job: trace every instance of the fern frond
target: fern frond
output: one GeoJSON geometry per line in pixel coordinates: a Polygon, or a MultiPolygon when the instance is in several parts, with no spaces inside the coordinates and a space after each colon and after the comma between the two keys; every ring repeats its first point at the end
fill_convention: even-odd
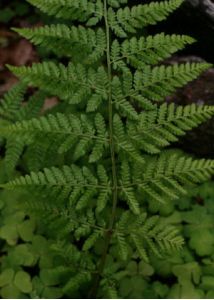
{"type": "Polygon", "coordinates": [[[185,64],[166,66],[163,65],[152,68],[148,66],[144,68],[143,72],[137,71],[134,76],[135,90],[140,91],[145,98],[156,101],[162,101],[165,97],[170,95],[178,88],[183,86],[194,79],[198,77],[198,75],[210,67],[210,64],[204,63],[185,63],[185,64]]]}
{"type": "Polygon", "coordinates": [[[29,98],[26,104],[25,102],[24,104],[20,109],[19,107],[19,112],[17,113],[17,117],[16,121],[27,120],[29,120],[33,118],[38,117],[41,113],[45,100],[47,96],[46,93],[42,92],[43,91],[39,91],[30,96],[29,98]]]}
{"type": "Polygon", "coordinates": [[[74,153],[75,160],[83,155],[84,155],[86,150],[89,145],[91,145],[92,151],[90,158],[91,161],[96,161],[102,156],[104,149],[103,147],[107,144],[106,130],[106,126],[102,116],[98,114],[95,118],[95,129],[92,125],[89,119],[85,118],[83,114],[80,118],[74,115],[66,115],[59,113],[52,115],[52,114],[38,118],[34,118],[28,121],[17,122],[12,125],[5,127],[1,129],[2,134],[6,136],[23,136],[27,137],[33,141],[37,141],[42,137],[49,136],[49,137],[53,136],[56,144],[58,141],[58,152],[63,153],[75,146],[74,153]],[[96,141],[95,145],[92,141],[96,141]]]}
{"type": "Polygon", "coordinates": [[[136,181],[133,185],[138,186],[140,191],[144,193],[146,197],[161,203],[165,203],[167,199],[176,199],[181,194],[185,194],[186,190],[184,185],[199,183],[206,181],[211,177],[214,172],[214,160],[207,160],[203,159],[195,160],[192,158],[187,156],[183,156],[178,152],[165,151],[159,156],[146,159],[147,163],[145,165],[143,169],[143,176],[142,173],[142,168],[135,166],[133,170],[134,174],[134,177],[136,181]]]}
{"type": "Polygon", "coordinates": [[[119,4],[127,4],[128,2],[128,0],[108,0],[108,4],[113,7],[117,8],[121,5],[119,4]]]}
{"type": "Polygon", "coordinates": [[[75,146],[73,155],[76,160],[86,153],[90,148],[92,152],[89,157],[89,162],[95,162],[101,158],[108,143],[106,124],[101,114],[96,114],[94,122],[95,122],[94,127],[90,120],[83,115],[79,117],[72,114],[67,115],[58,113],[55,115],[50,114],[39,118],[34,118],[28,121],[17,122],[12,125],[6,126],[1,129],[1,134],[7,137],[14,136],[24,136],[29,138],[31,142],[36,141],[44,137],[51,136],[55,139],[56,147],[58,144],[58,153],[64,153],[75,146]]]}
{"type": "MultiPolygon", "coordinates": [[[[84,210],[84,214],[80,211],[76,210],[70,203],[61,203],[60,199],[51,198],[51,201],[47,201],[47,195],[53,196],[43,189],[42,193],[38,191],[38,193],[34,193],[34,197],[32,199],[25,201],[25,208],[28,213],[41,216],[41,223],[45,226],[45,230],[48,235],[54,237],[54,241],[55,240],[59,241],[60,238],[62,244],[66,242],[65,238],[69,236],[71,232],[72,232],[76,240],[83,238],[88,239],[93,232],[93,230],[99,231],[101,236],[105,233],[106,229],[105,230],[106,224],[105,220],[101,220],[97,221],[94,214],[91,209],[84,210]]],[[[63,256],[65,256],[67,251],[69,255],[72,248],[67,245],[63,252],[63,256]]],[[[69,257],[66,257],[66,260],[69,260],[69,257]]],[[[72,261],[72,254],[70,258],[72,261]]],[[[75,252],[73,249],[73,255],[75,252]]],[[[68,198],[65,199],[69,200],[68,198]]]]}
{"type": "MultiPolygon", "coordinates": [[[[108,189],[104,191],[100,191],[100,193],[97,199],[97,202],[96,213],[99,213],[104,210],[106,206],[112,191],[109,189],[108,189]]],[[[104,186],[110,185],[109,184],[109,179],[107,173],[105,169],[102,165],[98,165],[97,171],[98,177],[100,181],[100,183],[104,186]]]]}
{"type": "Polygon", "coordinates": [[[171,253],[176,250],[177,251],[181,250],[184,241],[182,237],[178,235],[178,230],[171,226],[167,228],[165,228],[159,224],[158,225],[159,219],[157,215],[146,220],[145,224],[144,225],[140,230],[143,235],[148,246],[153,252],[154,254],[158,255],[164,253],[171,253]],[[160,252],[163,251],[162,253],[160,252]]]}
{"type": "Polygon", "coordinates": [[[114,69],[120,69],[124,67],[123,61],[128,64],[137,69],[143,69],[147,65],[154,65],[163,60],[167,58],[175,52],[184,48],[186,44],[190,44],[194,42],[194,39],[187,36],[181,35],[165,35],[163,32],[154,36],[142,37],[138,40],[135,36],[130,39],[127,39],[121,44],[116,40],[113,41],[112,46],[111,56],[112,62],[114,69]]]}
{"type": "MultiPolygon", "coordinates": [[[[180,250],[183,244],[183,238],[179,234],[178,230],[172,226],[167,227],[169,228],[164,228],[160,221],[160,217],[154,216],[147,218],[146,215],[141,213],[138,217],[130,213],[132,212],[124,212],[121,217],[117,224],[117,228],[115,234],[118,234],[124,238],[126,237],[126,235],[130,236],[131,240],[129,240],[129,247],[135,248],[138,252],[140,257],[147,262],[149,262],[149,257],[148,252],[151,251],[159,257],[163,257],[164,252],[171,253],[176,250],[176,252],[180,250]]],[[[125,246],[123,245],[122,248],[124,252],[125,246]]]]}
{"type": "Polygon", "coordinates": [[[125,127],[119,115],[115,115],[113,121],[114,129],[115,133],[114,131],[115,136],[114,136],[116,144],[118,149],[117,150],[120,154],[121,152],[130,159],[134,161],[138,161],[141,164],[145,163],[144,162],[144,160],[140,152],[136,146],[128,139],[125,131],[125,127]]]}
{"type": "Polygon", "coordinates": [[[7,174],[10,176],[14,170],[21,155],[24,149],[25,143],[26,143],[25,140],[24,140],[20,138],[16,138],[12,137],[7,140],[6,147],[5,163],[6,169],[7,174]]]}
{"type": "Polygon", "coordinates": [[[92,63],[98,60],[103,55],[106,48],[106,37],[104,32],[101,28],[96,31],[89,28],[85,28],[82,26],[75,27],[75,26],[70,27],[66,25],[62,24],[58,24],[54,25],[48,25],[31,29],[24,28],[18,29],[13,30],[17,32],[22,36],[28,39],[36,45],[40,45],[45,48],[52,51],[57,54],[61,56],[65,56],[72,57],[73,61],[75,58],[77,61],[84,60],[84,63],[92,63]],[[80,52],[82,57],[80,58],[80,52]]]}
{"type": "Polygon", "coordinates": [[[87,282],[89,282],[91,278],[91,273],[86,271],[81,271],[83,272],[78,272],[78,274],[73,276],[72,277],[66,284],[63,288],[63,292],[68,295],[78,290],[79,286],[81,286],[87,282]]]}
{"type": "Polygon", "coordinates": [[[107,133],[105,120],[101,114],[97,114],[95,117],[95,125],[97,133],[94,146],[93,147],[92,153],[91,153],[89,158],[89,162],[94,162],[99,160],[103,155],[104,150],[108,145],[107,133]]]}
{"type": "Polygon", "coordinates": [[[124,197],[127,201],[129,205],[131,211],[135,214],[140,214],[140,210],[138,201],[137,201],[133,187],[125,187],[128,186],[131,184],[131,173],[129,165],[127,161],[123,161],[122,163],[121,170],[121,174],[122,188],[121,186],[122,197],[124,197]]]}
{"type": "Polygon", "coordinates": [[[69,166],[64,166],[60,168],[53,167],[49,169],[45,169],[39,172],[32,172],[28,175],[20,177],[16,179],[12,180],[5,184],[0,185],[7,189],[22,188],[29,189],[34,191],[37,189],[40,194],[45,192],[46,189],[50,194],[52,192],[52,197],[57,197],[59,202],[60,197],[63,199],[69,199],[70,204],[75,205],[77,210],[80,210],[86,207],[92,206],[96,206],[95,198],[99,197],[99,192],[106,191],[110,194],[111,189],[109,185],[105,182],[105,184],[99,182],[99,181],[87,167],[80,168],[75,165],[69,166]],[[78,187],[79,194],[78,192],[78,198],[76,199],[75,191],[78,187]]]}
{"type": "Polygon", "coordinates": [[[145,110],[155,110],[156,108],[152,101],[160,102],[167,96],[171,95],[176,89],[183,86],[197,77],[197,76],[210,67],[210,64],[204,63],[190,63],[168,66],[161,65],[153,68],[149,66],[144,66],[143,72],[137,70],[133,76],[131,72],[124,62],[124,65],[119,65],[122,69],[122,75],[120,80],[115,76],[112,81],[113,93],[113,97],[115,106],[119,112],[130,119],[134,119],[137,120],[138,116],[136,112],[136,103],[145,110]]]}
{"type": "Polygon", "coordinates": [[[8,175],[11,175],[15,168],[23,151],[25,146],[29,144],[31,140],[31,137],[19,133],[15,135],[12,131],[5,135],[2,133],[7,131],[6,127],[15,126],[10,124],[17,124],[16,121],[23,120],[27,120],[33,117],[37,117],[40,112],[44,103],[45,97],[44,93],[38,92],[29,98],[27,103],[23,103],[24,95],[26,91],[26,87],[22,84],[18,84],[6,95],[4,99],[1,103],[0,109],[1,113],[0,113],[3,118],[7,119],[7,124],[1,124],[0,131],[3,136],[7,138],[6,145],[5,164],[8,175]]]}
{"type": "Polygon", "coordinates": [[[99,230],[94,230],[92,234],[87,238],[83,246],[83,251],[87,251],[92,248],[97,240],[102,236],[103,236],[103,232],[102,232],[99,230]]]}
{"type": "Polygon", "coordinates": [[[136,111],[136,110],[132,104],[128,101],[124,95],[125,93],[125,95],[131,92],[131,85],[129,91],[128,89],[128,83],[130,83],[129,77],[129,73],[127,72],[126,71],[123,75],[123,78],[128,77],[121,82],[121,80],[117,77],[116,76],[113,78],[112,85],[113,93],[112,97],[113,99],[113,103],[116,109],[123,115],[129,118],[130,119],[137,120],[138,118],[138,114],[136,111]],[[126,89],[124,92],[124,86],[126,86],[125,89],[126,89]]]}
{"type": "Polygon", "coordinates": [[[121,256],[122,260],[126,261],[128,257],[129,251],[129,247],[125,237],[124,236],[124,235],[118,232],[116,234],[116,239],[118,244],[119,252],[121,256]]]}
{"type": "Polygon", "coordinates": [[[194,104],[188,105],[184,107],[180,106],[176,107],[174,103],[167,105],[168,104],[163,104],[158,108],[151,110],[153,111],[143,112],[139,117],[140,122],[136,125],[138,126],[130,124],[129,131],[130,138],[134,140],[138,144],[140,148],[146,152],[154,154],[160,152],[162,148],[166,147],[170,145],[170,143],[178,141],[178,137],[184,135],[188,131],[198,126],[202,123],[211,118],[214,114],[214,106],[203,106],[194,104]]]}
{"type": "Polygon", "coordinates": [[[58,241],[54,242],[53,243],[51,246],[51,250],[57,254],[59,256],[65,259],[68,263],[72,262],[73,263],[79,263],[80,259],[80,253],[77,249],[76,246],[63,240],[56,240],[58,241]]]}
{"type": "Polygon", "coordinates": [[[59,18],[66,19],[74,21],[77,20],[81,22],[87,22],[88,25],[95,25],[103,16],[103,5],[101,0],[97,0],[92,2],[88,0],[77,0],[73,1],[67,0],[29,0],[27,1],[47,14],[59,18]]]}
{"type": "MultiPolygon", "coordinates": [[[[44,168],[48,168],[53,166],[53,160],[56,166],[57,165],[61,162],[60,158],[61,154],[59,153],[60,145],[57,143],[60,142],[57,138],[52,135],[43,135],[43,136],[38,134],[36,138],[36,135],[31,136],[30,140],[25,141],[25,150],[24,154],[22,158],[26,161],[27,172],[40,170],[44,168]]],[[[20,133],[13,135],[17,137],[21,136],[21,131],[20,133]]],[[[23,136],[28,136],[30,135],[25,133],[23,136]]]]}
{"type": "Polygon", "coordinates": [[[115,282],[113,282],[105,278],[104,278],[101,283],[102,289],[105,295],[106,293],[108,298],[109,299],[119,299],[117,288],[115,282]]]}
{"type": "Polygon", "coordinates": [[[90,99],[94,94],[100,95],[105,101],[107,99],[107,95],[106,86],[108,85],[108,81],[106,72],[103,67],[100,67],[96,70],[92,68],[88,68],[80,64],[76,65],[70,62],[67,68],[62,64],[56,64],[52,62],[45,62],[38,64],[33,64],[32,67],[13,67],[9,66],[9,69],[17,76],[22,79],[26,83],[38,87],[54,96],[59,96],[59,98],[63,100],[67,100],[71,104],[77,104],[81,102],[86,99],[90,99]]]}
{"type": "Polygon", "coordinates": [[[3,99],[1,99],[0,104],[0,116],[6,120],[10,121],[11,122],[15,120],[17,120],[17,115],[19,111],[21,102],[23,101],[24,95],[26,91],[27,87],[23,82],[17,84],[13,87],[5,94],[3,99]]]}
{"type": "MultiPolygon", "coordinates": [[[[67,267],[70,271],[70,273],[74,273],[74,269],[78,271],[86,271],[84,270],[93,271],[94,269],[94,265],[92,261],[86,257],[85,252],[78,251],[77,247],[76,247],[67,241],[62,240],[58,240],[50,246],[51,250],[54,253],[63,260],[64,260],[65,264],[66,267],[64,267],[67,271],[67,267]],[[69,266],[69,267],[66,266],[70,265],[69,266]]],[[[70,274],[69,278],[70,278],[72,274],[70,274]]],[[[63,273],[63,269],[62,268],[62,271],[63,273]]]]}
{"type": "Polygon", "coordinates": [[[137,29],[144,27],[147,25],[151,24],[153,25],[160,21],[164,20],[169,14],[181,5],[182,1],[180,0],[168,0],[170,1],[153,2],[149,4],[143,5],[139,5],[131,7],[119,8],[116,12],[111,8],[109,8],[108,13],[108,20],[111,28],[118,37],[122,38],[126,38],[128,33],[135,33],[137,29]]]}

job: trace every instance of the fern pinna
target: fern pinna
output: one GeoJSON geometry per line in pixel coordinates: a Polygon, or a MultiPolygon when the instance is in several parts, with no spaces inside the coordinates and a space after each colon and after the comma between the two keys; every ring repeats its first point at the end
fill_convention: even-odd
{"type": "MultiPolygon", "coordinates": [[[[166,206],[180,195],[186,193],[186,186],[208,180],[214,172],[214,164],[213,160],[194,159],[180,151],[169,148],[170,144],[177,141],[179,137],[208,119],[214,114],[214,107],[193,104],[185,107],[163,103],[166,96],[193,79],[210,66],[205,63],[189,63],[169,65],[159,64],[175,52],[194,42],[191,37],[180,35],[169,35],[162,33],[151,36],[139,36],[143,28],[163,20],[181,4],[181,0],[171,0],[134,5],[129,0],[27,0],[32,4],[44,12],[60,20],[59,24],[27,29],[14,29],[21,35],[54,54],[54,60],[34,64],[29,67],[9,67],[12,72],[22,80],[6,95],[0,106],[1,124],[0,135],[6,142],[5,167],[10,180],[0,185],[7,189],[21,188],[29,192],[27,209],[41,217],[44,230],[54,241],[52,247],[61,263],[60,268],[52,270],[64,279],[61,284],[63,295],[71,297],[120,297],[120,281],[128,275],[127,261],[142,260],[148,262],[152,255],[162,256],[181,249],[183,240],[175,227],[163,227],[162,218],[157,214],[160,208],[166,206]],[[48,96],[58,96],[59,102],[57,106],[40,114],[44,101],[48,96]],[[23,106],[22,103],[26,88],[30,85],[39,90],[23,106]],[[22,172],[30,174],[19,177],[14,177],[17,164],[22,166],[22,172]],[[67,63],[57,63],[57,61],[67,61],[67,63]]],[[[34,294],[39,294],[35,287],[34,294]]]]}

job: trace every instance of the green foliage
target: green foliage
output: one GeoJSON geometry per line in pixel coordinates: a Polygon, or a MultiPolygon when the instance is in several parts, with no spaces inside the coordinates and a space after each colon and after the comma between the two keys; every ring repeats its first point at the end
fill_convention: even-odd
{"type": "MultiPolygon", "coordinates": [[[[196,296],[201,293],[193,285],[199,283],[200,272],[197,265],[183,258],[186,252],[182,248],[184,241],[181,235],[181,222],[183,215],[171,214],[175,205],[186,192],[189,186],[208,180],[214,172],[214,161],[194,158],[177,150],[170,149],[170,145],[187,132],[213,116],[214,107],[194,105],[183,107],[172,104],[161,104],[168,95],[195,78],[211,65],[205,63],[161,64],[163,60],[195,40],[186,36],[158,34],[154,36],[140,37],[140,29],[163,20],[181,4],[181,0],[173,0],[128,6],[126,0],[74,0],[28,0],[34,5],[47,14],[60,19],[59,24],[30,29],[14,29],[24,37],[58,55],[57,59],[20,67],[8,66],[22,81],[5,96],[0,105],[0,129],[1,143],[5,148],[5,156],[2,163],[5,173],[0,185],[4,189],[5,197],[18,204],[17,213],[14,205],[6,204],[0,236],[4,243],[5,250],[0,281],[2,297],[61,298],[111,297],[134,298],[166,297],[169,293],[167,286],[158,281],[150,283],[149,277],[161,270],[173,274],[178,280],[170,292],[174,296],[179,295],[196,296]],[[45,98],[53,96],[58,97],[59,104],[51,110],[44,110],[45,98]],[[26,267],[39,268],[39,274],[31,276],[26,272],[26,267]],[[37,89],[33,96],[28,95],[28,85],[37,89]],[[171,254],[177,261],[179,266],[171,267],[171,254]],[[186,272],[185,280],[180,276],[186,272]],[[167,267],[157,267],[165,263],[167,267]],[[130,280],[133,285],[130,291],[130,280]],[[18,192],[15,198],[14,190],[18,192]],[[6,212],[9,208],[9,218],[6,212]]],[[[201,229],[198,236],[185,228],[184,236],[189,238],[189,246],[199,255],[210,255],[214,243],[212,234],[201,229]],[[199,245],[198,237],[209,239],[207,244],[199,245]]],[[[205,288],[213,284],[211,279],[204,277],[205,288]]]]}
{"type": "Polygon", "coordinates": [[[5,5],[1,3],[0,6],[0,22],[2,23],[6,23],[6,24],[11,21],[14,17],[21,17],[25,16],[26,17],[29,13],[30,9],[30,5],[26,2],[24,2],[20,3],[20,2],[16,0],[13,0],[9,2],[11,3],[7,3],[7,5],[5,5]]]}
{"type": "Polygon", "coordinates": [[[147,5],[141,5],[133,6],[131,9],[127,7],[123,8],[119,8],[116,12],[111,8],[108,9],[108,19],[109,25],[113,32],[119,37],[123,38],[127,37],[129,33],[136,33],[137,29],[139,29],[151,24],[153,25],[160,21],[164,20],[165,18],[181,4],[181,0],[176,0],[172,1],[164,1],[160,3],[156,2],[151,3],[147,5]]]}
{"type": "Polygon", "coordinates": [[[1,217],[1,231],[0,229],[1,244],[4,240],[3,249],[3,253],[1,260],[0,291],[1,298],[35,298],[40,297],[47,298],[51,298],[50,295],[53,295],[58,298],[62,296],[62,288],[56,287],[60,281],[55,278],[55,282],[49,282],[54,275],[57,279],[57,274],[53,275],[55,270],[55,274],[59,268],[59,274],[63,274],[67,272],[54,262],[57,259],[53,252],[51,255],[51,248],[54,244],[53,241],[47,239],[42,236],[36,220],[31,217],[29,218],[28,212],[24,213],[22,211],[27,209],[19,203],[23,198],[23,194],[20,194],[8,192],[1,192],[0,198],[2,202],[1,217]],[[39,275],[32,275],[26,272],[27,268],[34,269],[39,268],[39,275]]]}
{"type": "Polygon", "coordinates": [[[168,57],[172,54],[180,49],[184,48],[186,44],[190,44],[194,42],[194,40],[188,36],[170,35],[166,35],[163,33],[154,36],[142,37],[138,39],[135,36],[130,39],[126,39],[124,42],[120,43],[116,40],[113,41],[111,49],[111,56],[113,67],[114,69],[125,68],[127,63],[137,69],[142,69],[148,65],[155,65],[160,61],[168,57]]]}
{"type": "MultiPolygon", "coordinates": [[[[175,208],[168,216],[153,217],[148,222],[144,213],[137,219],[128,211],[122,215],[116,229],[105,272],[106,276],[106,281],[102,291],[109,298],[114,298],[119,295],[124,298],[186,298],[212,298],[214,286],[213,271],[213,255],[214,243],[209,240],[214,238],[213,229],[213,215],[214,211],[213,200],[213,183],[211,182],[189,192],[188,198],[183,198],[174,202],[175,208]],[[154,257],[151,246],[155,241],[159,248],[166,238],[171,239],[170,246],[180,245],[179,240],[173,239],[173,230],[175,223],[186,238],[184,250],[171,254],[171,248],[167,256],[154,257]],[[136,261],[136,253],[131,254],[131,248],[134,243],[138,243],[142,247],[145,241],[146,252],[149,248],[148,256],[136,261]],[[202,244],[200,234],[196,245],[192,246],[191,239],[196,237],[199,231],[203,231],[206,237],[209,233],[210,239],[202,244]],[[158,274],[159,281],[152,281],[151,277],[154,273],[158,274]],[[161,227],[165,227],[166,235],[157,233],[161,227]],[[124,246],[124,235],[127,236],[129,231],[132,235],[130,240],[125,238],[125,249],[124,246]],[[174,283],[171,287],[168,282],[168,278],[174,278],[174,283]],[[205,252],[200,252],[202,245],[205,252]],[[199,206],[198,201],[204,204],[199,206]],[[144,261],[149,258],[149,263],[144,261]],[[145,237],[142,242],[141,236],[145,237]],[[148,244],[147,239],[152,243],[148,244]]],[[[74,281],[69,279],[75,277],[75,284],[82,284],[86,277],[78,276],[71,271],[74,267],[79,273],[85,262],[79,264],[81,252],[76,252],[75,246],[69,243],[69,235],[66,241],[44,238],[44,228],[41,224],[41,220],[33,217],[23,201],[23,193],[3,191],[0,195],[1,211],[1,241],[5,241],[3,250],[4,254],[2,258],[0,281],[0,293],[2,298],[22,298],[26,297],[35,298],[60,298],[66,295],[71,295],[70,290],[74,290],[74,281]],[[26,267],[39,268],[39,275],[32,275],[26,272],[26,267]],[[10,237],[12,227],[16,237],[10,237]],[[11,228],[5,231],[5,225],[11,228]]],[[[99,253],[102,244],[97,243],[94,252],[99,253]]],[[[84,251],[88,251],[91,242],[87,241],[84,247],[84,251]]],[[[77,293],[72,293],[73,297],[81,296],[77,293]]],[[[26,202],[29,196],[25,194],[26,202]]],[[[97,235],[95,230],[93,236],[97,235]]]]}
{"type": "Polygon", "coordinates": [[[170,145],[171,142],[176,142],[179,136],[185,135],[186,131],[190,130],[196,127],[211,117],[213,113],[213,106],[198,106],[194,104],[185,106],[185,107],[180,106],[176,106],[173,103],[168,105],[167,104],[163,104],[156,108],[150,111],[142,113],[139,117],[139,122],[138,127],[131,123],[129,127],[129,131],[130,139],[136,141],[143,150],[149,153],[153,154],[160,153],[161,149],[165,147],[170,145]]]}
{"type": "Polygon", "coordinates": [[[32,41],[35,45],[39,45],[48,49],[61,56],[76,57],[77,60],[81,54],[82,48],[86,49],[83,52],[82,59],[87,63],[96,62],[99,58],[103,56],[105,50],[106,44],[105,33],[101,28],[96,31],[82,26],[76,27],[74,26],[70,27],[66,25],[62,24],[58,24],[54,25],[47,25],[43,27],[39,27],[34,29],[16,29],[14,30],[24,37],[32,41]]]}

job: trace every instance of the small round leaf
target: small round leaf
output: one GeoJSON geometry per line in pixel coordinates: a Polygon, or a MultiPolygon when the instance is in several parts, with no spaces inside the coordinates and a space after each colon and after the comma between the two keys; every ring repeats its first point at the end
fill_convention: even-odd
{"type": "Polygon", "coordinates": [[[18,271],[15,276],[14,283],[15,285],[21,292],[26,293],[30,293],[32,290],[32,285],[31,278],[29,274],[23,271],[18,271]]]}
{"type": "Polygon", "coordinates": [[[13,279],[14,275],[14,270],[12,269],[5,269],[0,275],[0,287],[2,287],[11,283],[13,279]]]}

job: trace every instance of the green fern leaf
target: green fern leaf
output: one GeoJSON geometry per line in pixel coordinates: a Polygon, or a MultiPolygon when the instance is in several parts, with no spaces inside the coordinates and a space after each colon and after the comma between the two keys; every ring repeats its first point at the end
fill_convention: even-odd
{"type": "Polygon", "coordinates": [[[108,83],[107,75],[103,67],[101,67],[97,70],[91,68],[89,69],[80,64],[76,65],[70,63],[67,68],[61,64],[58,65],[52,62],[45,62],[40,64],[35,64],[31,67],[13,67],[9,66],[9,69],[26,83],[38,87],[54,96],[59,96],[63,100],[67,100],[71,104],[77,104],[83,101],[86,97],[90,98],[95,93],[102,96],[105,101],[107,98],[106,91],[106,87],[108,83]]]}
{"type": "Polygon", "coordinates": [[[90,235],[88,239],[85,242],[83,246],[83,251],[87,251],[94,246],[94,245],[97,240],[102,234],[102,232],[97,230],[95,230],[92,235],[90,235]]]}
{"type": "Polygon", "coordinates": [[[176,89],[183,86],[190,81],[196,78],[201,73],[210,67],[210,64],[202,63],[187,63],[178,65],[176,64],[172,66],[167,66],[167,67],[163,65],[152,68],[149,66],[144,68],[144,72],[137,71],[134,78],[135,84],[135,90],[140,91],[145,98],[156,101],[163,101],[164,97],[171,95],[176,89]]]}
{"type": "Polygon", "coordinates": [[[122,192],[122,196],[127,200],[131,211],[135,214],[140,214],[140,210],[138,201],[137,200],[134,192],[134,188],[130,187],[125,187],[131,185],[131,181],[130,170],[128,162],[124,161],[122,162],[121,171],[121,176],[122,186],[121,188],[122,192]]]}
{"type": "Polygon", "coordinates": [[[144,163],[144,160],[142,156],[138,150],[130,141],[126,139],[126,133],[125,135],[124,125],[122,121],[118,115],[115,115],[114,118],[114,123],[115,135],[116,143],[118,147],[118,151],[120,150],[131,159],[137,161],[142,164],[144,163]]]}
{"type": "Polygon", "coordinates": [[[120,253],[122,259],[125,261],[127,260],[129,252],[128,245],[127,245],[125,237],[121,234],[119,233],[118,232],[116,236],[119,250],[119,254],[120,253]]]}
{"type": "Polygon", "coordinates": [[[184,242],[179,233],[174,227],[170,226],[166,229],[164,225],[161,225],[161,221],[159,217],[155,216],[148,218],[147,219],[145,214],[141,214],[137,217],[129,212],[125,212],[121,217],[118,223],[118,227],[117,229],[120,235],[124,236],[128,234],[131,238],[132,242],[130,246],[136,248],[140,256],[144,261],[149,262],[149,258],[148,253],[151,250],[155,255],[159,257],[163,257],[163,253],[175,251],[179,251],[181,248],[184,242]]]}
{"type": "Polygon", "coordinates": [[[72,2],[68,0],[44,0],[46,1],[38,0],[28,0],[28,2],[37,7],[42,11],[49,15],[52,15],[57,18],[61,18],[75,21],[76,20],[83,22],[87,21],[89,25],[96,25],[97,22],[102,18],[103,14],[103,6],[102,1],[98,0],[94,3],[90,1],[81,0],[73,1],[72,2]]]}
{"type": "Polygon", "coordinates": [[[79,118],[74,115],[66,115],[58,113],[55,115],[50,114],[39,118],[35,118],[28,121],[17,122],[1,129],[2,134],[5,134],[6,137],[12,135],[25,136],[28,143],[42,138],[46,136],[53,136],[55,139],[56,147],[58,144],[58,152],[63,153],[75,146],[73,156],[75,160],[84,155],[88,147],[88,146],[93,149],[88,161],[93,162],[99,160],[102,156],[107,143],[107,136],[106,125],[101,114],[97,114],[95,118],[95,129],[91,124],[89,119],[85,118],[83,115],[79,118]],[[97,135],[95,134],[97,130],[97,135]]]}
{"type": "Polygon", "coordinates": [[[127,4],[128,0],[108,0],[108,4],[113,7],[117,8],[121,5],[119,4],[127,4]]]}
{"type": "Polygon", "coordinates": [[[106,37],[104,32],[101,28],[96,31],[91,29],[87,29],[82,26],[76,27],[74,26],[70,27],[66,25],[62,24],[58,24],[54,25],[47,25],[42,27],[38,27],[31,29],[13,29],[17,32],[22,36],[30,40],[36,45],[40,45],[45,48],[48,49],[61,56],[67,56],[80,61],[79,55],[81,50],[82,55],[82,59],[86,63],[93,63],[103,56],[106,46],[106,37]]]}
{"type": "Polygon", "coordinates": [[[178,137],[186,134],[187,131],[193,129],[212,117],[214,113],[214,108],[211,106],[197,106],[196,104],[188,105],[184,107],[180,106],[176,107],[173,103],[168,105],[163,103],[159,108],[154,109],[151,111],[142,113],[139,117],[139,124],[136,126],[130,123],[129,132],[130,138],[132,139],[146,152],[154,154],[159,153],[161,149],[170,145],[170,143],[178,141],[178,137]]]}
{"type": "Polygon", "coordinates": [[[20,105],[23,100],[24,95],[27,89],[26,84],[22,83],[19,83],[13,87],[5,94],[3,99],[1,99],[0,106],[0,116],[6,120],[7,120],[10,122],[17,120],[17,115],[20,108],[20,105]]]}
{"type": "Polygon", "coordinates": [[[180,153],[167,151],[162,153],[159,157],[154,157],[146,160],[147,162],[144,167],[143,178],[141,174],[143,169],[136,169],[139,167],[135,166],[135,173],[134,178],[137,178],[137,182],[133,185],[139,186],[140,190],[152,199],[159,202],[164,203],[168,199],[176,199],[180,193],[185,193],[184,185],[194,184],[206,181],[211,177],[214,171],[214,162],[211,160],[194,160],[190,157],[182,156],[180,153]]]}
{"type": "Polygon", "coordinates": [[[78,290],[79,286],[80,286],[86,282],[88,282],[91,278],[90,273],[88,272],[79,272],[77,275],[73,276],[72,277],[66,284],[63,288],[64,293],[68,295],[78,290]]]}
{"type": "MultiPolygon", "coordinates": [[[[114,77],[112,84],[113,94],[113,98],[115,106],[116,109],[120,112],[126,116],[131,119],[136,120],[138,119],[138,115],[135,109],[131,103],[124,97],[124,92],[126,96],[126,94],[130,93],[130,89],[129,91],[124,91],[123,87],[128,80],[127,81],[123,80],[123,85],[122,84],[118,77],[114,77]]],[[[125,72],[124,77],[127,76],[128,78],[129,74],[125,72]]],[[[128,89],[128,84],[126,84],[126,89],[128,89]]]]}
{"type": "Polygon", "coordinates": [[[143,69],[147,65],[154,65],[163,60],[167,58],[172,54],[177,51],[183,49],[186,44],[191,44],[195,40],[187,36],[173,35],[166,35],[163,33],[154,36],[142,37],[138,40],[135,36],[130,39],[127,39],[120,45],[117,40],[114,40],[112,44],[112,51],[111,56],[114,69],[120,69],[124,68],[126,64],[129,64],[137,69],[143,69]],[[123,64],[124,59],[127,63],[123,64]]]}
{"type": "Polygon", "coordinates": [[[26,142],[22,139],[21,138],[17,139],[13,137],[7,140],[6,147],[5,164],[8,175],[10,176],[14,170],[21,155],[24,149],[25,143],[26,142]]]}
{"type": "Polygon", "coordinates": [[[135,33],[137,29],[144,27],[147,25],[151,24],[153,25],[160,21],[164,20],[168,15],[170,13],[180,6],[182,2],[181,0],[168,0],[170,1],[153,2],[149,4],[133,6],[132,8],[127,7],[118,9],[115,13],[112,8],[109,8],[108,13],[108,20],[111,28],[118,37],[123,38],[127,37],[127,33],[135,33]]]}
{"type": "Polygon", "coordinates": [[[95,144],[93,148],[93,150],[89,158],[89,162],[94,162],[99,160],[103,155],[104,150],[108,145],[107,138],[107,134],[105,121],[102,115],[101,114],[97,114],[95,117],[95,124],[97,132],[97,134],[95,144]]]}

